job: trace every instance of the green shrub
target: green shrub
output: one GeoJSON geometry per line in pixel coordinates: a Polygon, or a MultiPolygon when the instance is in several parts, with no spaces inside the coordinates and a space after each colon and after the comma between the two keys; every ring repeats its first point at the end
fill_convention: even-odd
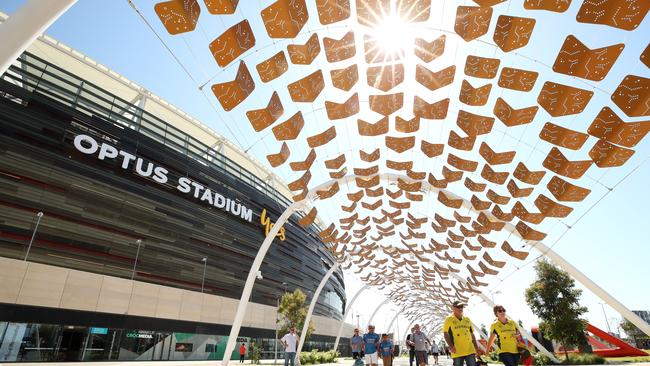
{"type": "Polygon", "coordinates": [[[533,355],[533,365],[553,365],[554,363],[549,357],[545,355],[540,352],[537,353],[533,355]]]}
{"type": "Polygon", "coordinates": [[[569,360],[563,360],[562,363],[568,365],[586,365],[605,364],[605,359],[602,357],[592,353],[585,354],[577,354],[569,355],[569,360]]]}
{"type": "MultiPolygon", "coordinates": [[[[559,356],[563,365],[590,365],[605,364],[606,362],[605,358],[592,353],[585,354],[571,354],[568,359],[563,359],[563,357],[559,356]]],[[[533,362],[534,365],[553,365],[554,363],[550,358],[544,355],[540,351],[534,355],[533,362]]]]}
{"type": "Polygon", "coordinates": [[[339,355],[337,351],[332,350],[328,351],[320,352],[316,349],[315,349],[310,352],[300,352],[300,361],[301,365],[308,365],[328,363],[334,363],[339,355]]]}

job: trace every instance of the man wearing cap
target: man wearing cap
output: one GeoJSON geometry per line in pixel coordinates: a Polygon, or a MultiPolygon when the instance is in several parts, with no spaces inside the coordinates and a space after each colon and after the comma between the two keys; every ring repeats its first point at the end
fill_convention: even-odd
{"type": "Polygon", "coordinates": [[[414,331],[411,338],[414,347],[416,360],[418,366],[426,366],[428,357],[428,346],[431,342],[423,332],[421,332],[419,324],[414,324],[414,331]]]}
{"type": "Polygon", "coordinates": [[[479,349],[474,335],[471,320],[467,317],[462,315],[465,305],[462,301],[454,301],[452,304],[453,312],[450,316],[446,318],[443,327],[443,333],[445,340],[449,346],[453,362],[453,366],[462,366],[464,362],[468,366],[476,366],[476,360],[475,356],[479,355],[477,351],[479,349]]]}
{"type": "Polygon", "coordinates": [[[379,346],[380,341],[380,337],[375,331],[374,325],[368,325],[368,333],[363,335],[363,345],[365,356],[365,365],[376,366],[378,365],[378,355],[377,351],[379,346]]]}

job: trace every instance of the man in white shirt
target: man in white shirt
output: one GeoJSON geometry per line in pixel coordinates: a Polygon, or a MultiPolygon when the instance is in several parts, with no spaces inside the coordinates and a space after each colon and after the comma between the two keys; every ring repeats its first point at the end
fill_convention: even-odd
{"type": "Polygon", "coordinates": [[[290,327],[290,332],[283,336],[281,340],[285,350],[284,362],[284,366],[288,366],[290,361],[291,366],[295,366],[295,361],[296,351],[297,345],[299,341],[299,336],[295,332],[295,327],[290,327]]]}

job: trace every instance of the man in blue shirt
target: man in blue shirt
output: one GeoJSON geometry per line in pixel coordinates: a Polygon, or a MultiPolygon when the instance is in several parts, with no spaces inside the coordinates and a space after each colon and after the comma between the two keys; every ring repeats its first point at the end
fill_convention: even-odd
{"type": "Polygon", "coordinates": [[[365,356],[365,361],[366,365],[374,366],[378,366],[378,349],[380,341],[380,337],[375,331],[374,325],[369,325],[367,333],[363,335],[363,344],[365,356]]]}

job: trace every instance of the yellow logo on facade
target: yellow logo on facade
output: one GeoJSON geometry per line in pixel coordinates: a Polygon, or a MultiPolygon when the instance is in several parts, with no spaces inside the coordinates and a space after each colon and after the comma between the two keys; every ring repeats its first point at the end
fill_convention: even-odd
{"type": "MultiPolygon", "coordinates": [[[[263,209],[263,210],[260,216],[260,221],[261,223],[264,227],[265,232],[265,236],[268,236],[270,231],[273,227],[275,223],[271,223],[270,219],[266,214],[266,209],[263,209]]],[[[275,236],[278,237],[281,241],[285,241],[286,238],[285,233],[285,228],[281,227],[278,232],[279,233],[275,236]]]]}

